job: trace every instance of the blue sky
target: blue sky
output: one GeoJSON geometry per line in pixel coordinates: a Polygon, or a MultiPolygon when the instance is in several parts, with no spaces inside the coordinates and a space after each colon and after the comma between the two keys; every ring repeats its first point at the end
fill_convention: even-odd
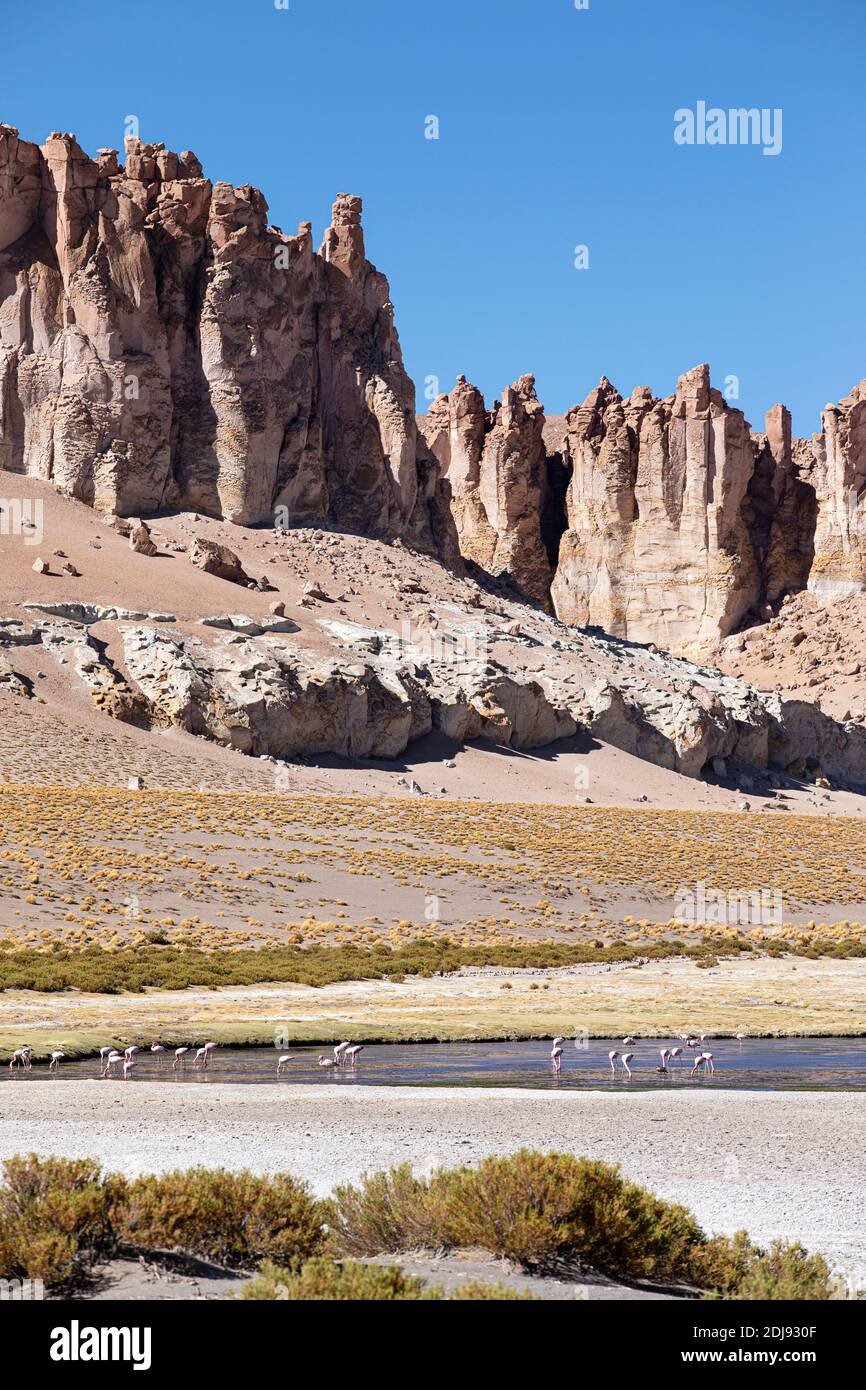
{"type": "Polygon", "coordinates": [[[269,202],[271,221],[289,231],[309,217],[318,240],[339,190],[363,196],[368,255],[389,276],[405,358],[422,400],[424,379],[435,375],[445,390],[462,371],[491,397],[530,370],[550,414],[581,401],[603,373],[625,393],[638,383],[668,394],[679,372],[708,359],[716,382],[739,378],[739,404],[756,428],[775,400],[790,405],[798,433],[816,430],[820,409],[866,375],[866,322],[863,52],[866,30],[865,0],[590,0],[586,11],[565,0],[294,0],[282,11],[270,0],[149,0],[146,5],[103,0],[45,0],[40,5],[6,7],[0,117],[40,142],[52,128],[74,131],[86,149],[122,145],[126,115],[139,116],[142,138],[196,151],[209,178],[260,185],[269,202]],[[676,145],[673,113],[701,101],[712,107],[782,108],[783,150],[772,158],[755,146],[676,145]],[[589,247],[589,269],[574,269],[576,245],[589,247]],[[424,139],[426,116],[439,119],[439,140],[424,139]]]}

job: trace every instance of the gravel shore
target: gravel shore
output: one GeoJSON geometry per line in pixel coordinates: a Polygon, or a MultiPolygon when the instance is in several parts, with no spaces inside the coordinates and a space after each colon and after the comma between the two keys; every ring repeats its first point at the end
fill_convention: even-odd
{"type": "Polygon", "coordinates": [[[40,1082],[0,1087],[0,1157],[23,1151],[97,1157],[109,1168],[132,1174],[201,1164],[270,1172],[287,1169],[308,1180],[317,1192],[326,1193],[335,1183],[406,1160],[420,1170],[528,1147],[565,1150],[620,1163],[626,1175],[693,1209],[707,1230],[729,1232],[745,1226],[756,1239],[800,1239],[809,1249],[820,1250],[866,1288],[866,1094],[766,1093],[723,1091],[655,1094],[547,1093],[519,1090],[362,1087],[337,1093],[327,1085],[287,1089],[213,1082],[193,1089],[154,1082],[40,1082]]]}

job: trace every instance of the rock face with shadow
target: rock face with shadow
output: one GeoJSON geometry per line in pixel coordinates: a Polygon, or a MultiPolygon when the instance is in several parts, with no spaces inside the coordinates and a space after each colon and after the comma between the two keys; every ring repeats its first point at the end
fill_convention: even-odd
{"type": "MultiPolygon", "coordinates": [[[[821,431],[808,440],[793,439],[789,412],[777,404],[757,434],[699,366],[685,373],[666,399],[641,386],[625,399],[606,378],[551,430],[530,375],[517,379],[491,408],[464,377],[416,420],[413,385],[404,369],[387,279],[366,259],[359,198],[340,193],[318,251],[308,221],[292,236],[269,224],[267,200],[256,187],[208,181],[195,154],[128,139],[123,165],[111,148],[89,157],[71,134],[52,133],[41,148],[0,124],[0,468],[38,478],[106,513],[136,518],[181,508],[245,525],[324,526],[403,543],[459,572],[466,562],[483,582],[506,579],[514,592],[575,627],[597,626],[616,637],[702,658],[739,626],[767,619],[786,596],[807,588],[824,601],[866,589],[866,381],[824,412],[821,431]]],[[[146,527],[135,526],[132,542],[148,554],[146,527]]]]}
{"type": "MultiPolygon", "coordinates": [[[[766,619],[784,597],[808,588],[824,599],[848,595],[866,586],[866,382],[824,413],[821,432],[808,441],[792,438],[790,413],[780,404],[768,411],[763,433],[753,433],[743,415],[712,387],[705,363],[680,376],[674,396],[658,400],[647,387],[637,387],[626,400],[604,376],[580,407],[546,421],[532,391],[532,429],[508,436],[512,451],[497,446],[502,407],[487,411],[481,393],[463,377],[419,419],[419,428],[451,488],[451,509],[462,555],[490,577],[508,576],[519,590],[574,626],[594,626],[636,642],[654,642],[676,653],[704,656],[742,623],[766,619]]],[[[505,396],[532,381],[524,377],[505,396]]]]}
{"type": "Polygon", "coordinates": [[[308,222],[293,237],[268,224],[266,201],[259,189],[206,180],[196,156],[128,139],[122,168],[113,149],[89,158],[72,135],[52,134],[41,148],[0,125],[0,467],[50,480],[73,497],[124,516],[181,506],[249,525],[272,520],[280,507],[283,523],[328,522],[374,536],[399,535],[422,550],[458,553],[449,538],[450,516],[436,474],[418,454],[413,385],[404,371],[387,280],[365,258],[360,199],[340,194],[319,252],[314,249],[308,222]]]}
{"type": "MultiPolygon", "coordinates": [[[[82,686],[100,712],[151,729],[175,726],[248,754],[281,759],[329,753],[352,758],[398,758],[410,743],[435,729],[459,742],[480,738],[514,749],[538,748],[582,732],[663,767],[694,778],[720,758],[828,778],[856,788],[866,788],[866,730],[858,723],[835,721],[810,703],[756,690],[740,679],[626,640],[570,628],[536,608],[503,599],[497,613],[455,604],[442,605],[435,628],[413,627],[409,635],[326,617],[317,621],[329,644],[325,653],[301,641],[294,623],[268,627],[237,614],[200,620],[197,632],[173,622],[171,614],[138,614],[89,604],[53,606],[27,601],[22,608],[40,614],[29,629],[16,622],[0,632],[0,648],[37,643],[82,686]],[[103,624],[100,640],[89,631],[95,621],[103,624]]],[[[15,678],[11,665],[0,661],[0,686],[15,678]]]]}
{"type": "Polygon", "coordinates": [[[528,374],[506,388],[500,401],[488,413],[481,393],[461,376],[452,394],[439,396],[426,417],[420,417],[423,436],[450,488],[451,510],[463,557],[491,576],[508,575],[525,595],[548,606],[552,573],[542,534],[542,524],[547,486],[543,407],[536,396],[534,378],[528,374]]]}

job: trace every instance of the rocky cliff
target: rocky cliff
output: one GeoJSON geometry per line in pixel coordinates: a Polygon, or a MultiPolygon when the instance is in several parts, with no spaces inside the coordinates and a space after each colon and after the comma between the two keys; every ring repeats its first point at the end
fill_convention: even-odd
{"type": "Polygon", "coordinates": [[[52,134],[41,148],[0,125],[0,468],[46,480],[97,509],[129,516],[183,509],[241,524],[326,525],[372,537],[398,538],[458,570],[469,561],[477,576],[499,578],[564,621],[686,653],[705,653],[750,617],[767,618],[785,595],[809,588],[822,600],[866,589],[866,381],[824,412],[821,431],[809,440],[792,439],[789,412],[774,405],[759,435],[711,384],[706,365],[684,373],[672,396],[660,400],[640,386],[626,400],[606,378],[551,431],[531,376],[521,376],[488,411],[481,393],[463,377],[416,422],[413,387],[403,365],[387,280],[366,258],[359,199],[341,193],[318,252],[306,221],[293,237],[270,225],[261,191],[207,180],[195,155],[128,139],[122,168],[113,149],[90,158],[71,135],[52,134]]]}
{"type": "MultiPolygon", "coordinates": [[[[606,378],[561,420],[546,422],[535,404],[532,432],[525,432],[507,470],[494,447],[500,408],[488,413],[478,390],[461,377],[453,392],[436,400],[419,428],[451,486],[451,507],[463,556],[491,575],[506,575],[528,596],[550,605],[560,620],[680,652],[705,653],[746,619],[771,617],[783,597],[807,588],[826,599],[866,589],[866,382],[823,414],[823,430],[809,441],[792,439],[790,413],[780,404],[768,411],[763,433],[753,433],[743,414],[710,385],[709,368],[702,364],[681,376],[674,395],[660,400],[640,386],[626,400],[606,378]],[[494,513],[484,498],[504,494],[514,499],[510,511],[494,513]],[[538,439],[543,438],[545,457],[540,464],[538,439]]],[[[533,379],[524,378],[506,393],[511,395],[533,379]]]]}
{"type": "Polygon", "coordinates": [[[290,524],[323,521],[374,535],[403,535],[421,549],[447,550],[448,509],[436,501],[436,476],[418,456],[413,386],[403,367],[387,280],[365,258],[360,199],[340,194],[318,253],[306,221],[292,237],[267,223],[267,202],[257,189],[207,181],[196,156],[128,139],[123,168],[112,149],[91,160],[71,135],[53,134],[41,148],[0,125],[0,467],[48,479],[75,498],[126,515],[180,506],[250,525],[279,518],[290,524]]]}

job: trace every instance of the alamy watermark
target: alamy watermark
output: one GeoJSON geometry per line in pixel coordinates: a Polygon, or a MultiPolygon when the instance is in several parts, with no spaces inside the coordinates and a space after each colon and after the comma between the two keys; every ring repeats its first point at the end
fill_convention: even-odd
{"type": "Polygon", "coordinates": [[[729,108],[708,107],[706,101],[698,100],[695,108],[678,108],[674,114],[674,141],[680,145],[760,145],[764,156],[776,156],[782,151],[783,108],[729,108]]]}
{"type": "Polygon", "coordinates": [[[23,536],[25,545],[40,545],[44,538],[44,504],[42,498],[0,498],[0,536],[23,536]]]}
{"type": "Polygon", "coordinates": [[[707,886],[703,880],[694,885],[677,887],[675,894],[674,918],[688,925],[781,926],[783,918],[783,902],[779,890],[761,889],[736,889],[726,891],[707,886]]]}
{"type": "Polygon", "coordinates": [[[45,1293],[44,1284],[41,1279],[19,1278],[0,1278],[0,1301],[44,1301],[45,1293]]]}

